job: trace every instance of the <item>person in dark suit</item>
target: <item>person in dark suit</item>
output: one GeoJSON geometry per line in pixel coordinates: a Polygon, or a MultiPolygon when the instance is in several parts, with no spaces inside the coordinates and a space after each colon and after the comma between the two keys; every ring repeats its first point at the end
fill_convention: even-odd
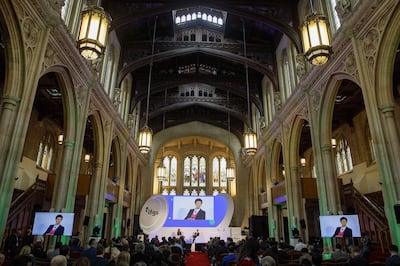
{"type": "Polygon", "coordinates": [[[351,238],[352,236],[352,229],[348,227],[347,226],[347,218],[345,217],[340,217],[341,227],[337,227],[333,236],[334,237],[347,237],[351,238]]]}
{"type": "Polygon", "coordinates": [[[398,248],[397,246],[392,244],[392,245],[389,246],[390,256],[386,259],[385,264],[385,266],[395,266],[400,265],[400,258],[398,254],[398,248]]]}
{"type": "Polygon", "coordinates": [[[198,198],[195,201],[195,207],[194,209],[190,209],[188,213],[185,218],[185,220],[205,220],[206,212],[202,210],[201,209],[202,203],[202,199],[198,198]]]}
{"type": "Polygon", "coordinates": [[[58,214],[55,219],[56,221],[54,225],[49,225],[49,226],[45,232],[44,235],[63,235],[64,233],[64,228],[61,224],[62,220],[63,220],[63,216],[59,214],[58,214]]]}

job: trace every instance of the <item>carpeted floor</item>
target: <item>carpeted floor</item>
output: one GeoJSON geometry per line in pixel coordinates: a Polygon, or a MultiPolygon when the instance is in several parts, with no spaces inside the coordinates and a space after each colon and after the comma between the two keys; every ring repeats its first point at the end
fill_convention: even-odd
{"type": "Polygon", "coordinates": [[[187,266],[192,266],[190,265],[197,266],[210,266],[211,264],[209,260],[208,259],[207,253],[197,252],[191,252],[190,254],[185,257],[186,263],[187,266]]]}

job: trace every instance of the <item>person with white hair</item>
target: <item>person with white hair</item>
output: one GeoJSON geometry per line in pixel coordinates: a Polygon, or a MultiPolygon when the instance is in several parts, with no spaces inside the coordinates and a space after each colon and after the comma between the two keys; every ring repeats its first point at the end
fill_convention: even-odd
{"type": "Polygon", "coordinates": [[[67,260],[65,256],[61,255],[57,255],[55,256],[51,259],[50,264],[52,266],[67,266],[67,260]]]}

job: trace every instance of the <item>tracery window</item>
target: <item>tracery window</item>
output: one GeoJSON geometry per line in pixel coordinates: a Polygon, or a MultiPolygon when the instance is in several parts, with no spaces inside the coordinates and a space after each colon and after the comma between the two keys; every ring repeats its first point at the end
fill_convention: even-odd
{"type": "Polygon", "coordinates": [[[219,157],[214,157],[212,161],[212,169],[213,187],[217,188],[218,187],[222,187],[226,188],[227,185],[226,174],[227,161],[226,158],[218,156],[219,157]]]}
{"type": "Polygon", "coordinates": [[[183,167],[184,176],[183,179],[183,186],[186,187],[190,187],[194,188],[201,187],[205,187],[206,185],[206,161],[204,157],[200,156],[192,155],[194,156],[188,156],[184,158],[183,167]]]}
{"type": "Polygon", "coordinates": [[[177,158],[174,156],[167,156],[163,159],[163,163],[166,168],[166,180],[162,182],[162,184],[163,188],[164,188],[168,187],[169,191],[176,190],[177,180],[177,158]]]}
{"type": "Polygon", "coordinates": [[[48,171],[50,169],[52,161],[53,155],[54,146],[55,142],[50,135],[48,136],[44,136],[41,141],[39,145],[39,147],[37,155],[36,165],[41,168],[48,171]]]}
{"type": "Polygon", "coordinates": [[[353,169],[353,165],[350,146],[349,147],[347,140],[343,137],[338,140],[338,144],[336,150],[336,159],[337,171],[338,175],[340,175],[348,172],[352,170],[353,169]]]}

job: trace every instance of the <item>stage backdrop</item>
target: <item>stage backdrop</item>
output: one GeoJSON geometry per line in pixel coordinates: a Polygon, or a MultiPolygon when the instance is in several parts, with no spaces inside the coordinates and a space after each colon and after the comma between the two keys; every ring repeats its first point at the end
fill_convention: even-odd
{"type": "Polygon", "coordinates": [[[207,229],[218,229],[218,231],[228,229],[234,210],[233,199],[227,194],[220,194],[216,196],[170,196],[156,195],[149,198],[145,203],[142,208],[139,219],[140,226],[144,233],[149,234],[154,233],[162,229],[169,229],[165,231],[174,231],[178,228],[188,232],[193,229],[197,229],[205,231],[210,231],[207,229]],[[201,205],[202,215],[197,215],[202,219],[191,220],[185,219],[200,199],[201,201],[201,205]]]}

